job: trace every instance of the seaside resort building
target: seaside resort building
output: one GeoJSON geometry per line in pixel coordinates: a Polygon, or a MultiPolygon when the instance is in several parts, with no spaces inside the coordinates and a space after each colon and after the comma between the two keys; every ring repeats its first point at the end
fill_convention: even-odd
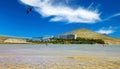
{"type": "Polygon", "coordinates": [[[67,39],[76,39],[77,37],[77,35],[75,34],[63,34],[65,35],[60,35],[54,36],[54,38],[58,38],[67,39]]]}

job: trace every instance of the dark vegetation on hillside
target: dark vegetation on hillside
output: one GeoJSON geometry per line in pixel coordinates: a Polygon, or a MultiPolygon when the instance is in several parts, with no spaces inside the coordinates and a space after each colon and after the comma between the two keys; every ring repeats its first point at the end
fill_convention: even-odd
{"type": "Polygon", "coordinates": [[[40,43],[41,44],[46,43],[59,44],[105,44],[105,42],[103,40],[99,39],[90,39],[82,38],[72,39],[68,39],[56,38],[52,38],[48,41],[38,41],[28,40],[28,42],[35,43],[40,43]]]}

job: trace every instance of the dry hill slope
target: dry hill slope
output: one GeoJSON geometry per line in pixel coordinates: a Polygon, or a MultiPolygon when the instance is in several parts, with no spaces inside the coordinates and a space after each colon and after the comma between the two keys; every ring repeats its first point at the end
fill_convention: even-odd
{"type": "Polygon", "coordinates": [[[3,43],[26,43],[26,40],[18,38],[13,37],[1,36],[0,37],[0,41],[1,45],[3,43]]]}
{"type": "Polygon", "coordinates": [[[67,34],[76,34],[78,38],[79,37],[82,38],[95,39],[101,39],[105,41],[105,43],[112,44],[120,44],[120,39],[111,37],[109,36],[103,35],[92,31],[87,29],[76,29],[78,30],[74,30],[66,33],[67,34]]]}
{"type": "Polygon", "coordinates": [[[0,36],[0,43],[3,43],[7,38],[8,40],[8,37],[0,36]]]}

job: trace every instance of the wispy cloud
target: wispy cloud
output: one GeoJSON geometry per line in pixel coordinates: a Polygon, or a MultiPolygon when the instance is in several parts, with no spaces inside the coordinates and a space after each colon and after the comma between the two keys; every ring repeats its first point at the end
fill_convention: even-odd
{"type": "Polygon", "coordinates": [[[102,20],[105,21],[112,19],[112,18],[120,16],[120,13],[117,13],[113,15],[108,17],[108,18],[102,20]]]}
{"type": "MultiPolygon", "coordinates": [[[[88,24],[94,23],[101,20],[99,12],[95,10],[91,10],[87,8],[84,8],[80,6],[78,7],[80,8],[74,9],[66,5],[54,5],[53,2],[54,1],[56,0],[20,0],[21,2],[27,5],[34,7],[35,11],[36,11],[41,15],[44,17],[48,17],[52,16],[54,17],[49,20],[52,21],[65,21],[69,23],[90,23],[88,24]]],[[[68,2],[68,0],[65,1],[68,2]]]]}
{"type": "Polygon", "coordinates": [[[111,25],[109,28],[105,28],[105,27],[102,28],[95,32],[98,32],[96,33],[107,34],[111,34],[115,32],[115,31],[111,25]]]}

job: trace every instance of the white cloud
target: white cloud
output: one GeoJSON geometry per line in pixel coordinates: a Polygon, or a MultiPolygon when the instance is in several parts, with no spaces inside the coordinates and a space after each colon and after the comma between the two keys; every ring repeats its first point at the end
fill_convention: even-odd
{"type": "Polygon", "coordinates": [[[98,33],[105,34],[110,34],[114,32],[113,30],[106,30],[100,29],[102,30],[97,31],[98,33]]]}
{"type": "Polygon", "coordinates": [[[79,8],[75,9],[72,8],[68,6],[62,5],[54,5],[52,1],[53,1],[55,0],[50,1],[52,0],[20,0],[21,2],[27,5],[34,7],[35,11],[36,11],[41,15],[44,17],[46,17],[55,16],[49,21],[65,21],[69,23],[90,23],[88,24],[94,23],[101,20],[100,15],[98,11],[92,10],[86,8],[86,9],[80,6],[79,8]]]}
{"type": "Polygon", "coordinates": [[[115,32],[116,31],[114,31],[112,26],[111,25],[108,29],[104,28],[104,27],[100,29],[97,31],[96,30],[97,33],[106,34],[111,34],[115,32]]]}

